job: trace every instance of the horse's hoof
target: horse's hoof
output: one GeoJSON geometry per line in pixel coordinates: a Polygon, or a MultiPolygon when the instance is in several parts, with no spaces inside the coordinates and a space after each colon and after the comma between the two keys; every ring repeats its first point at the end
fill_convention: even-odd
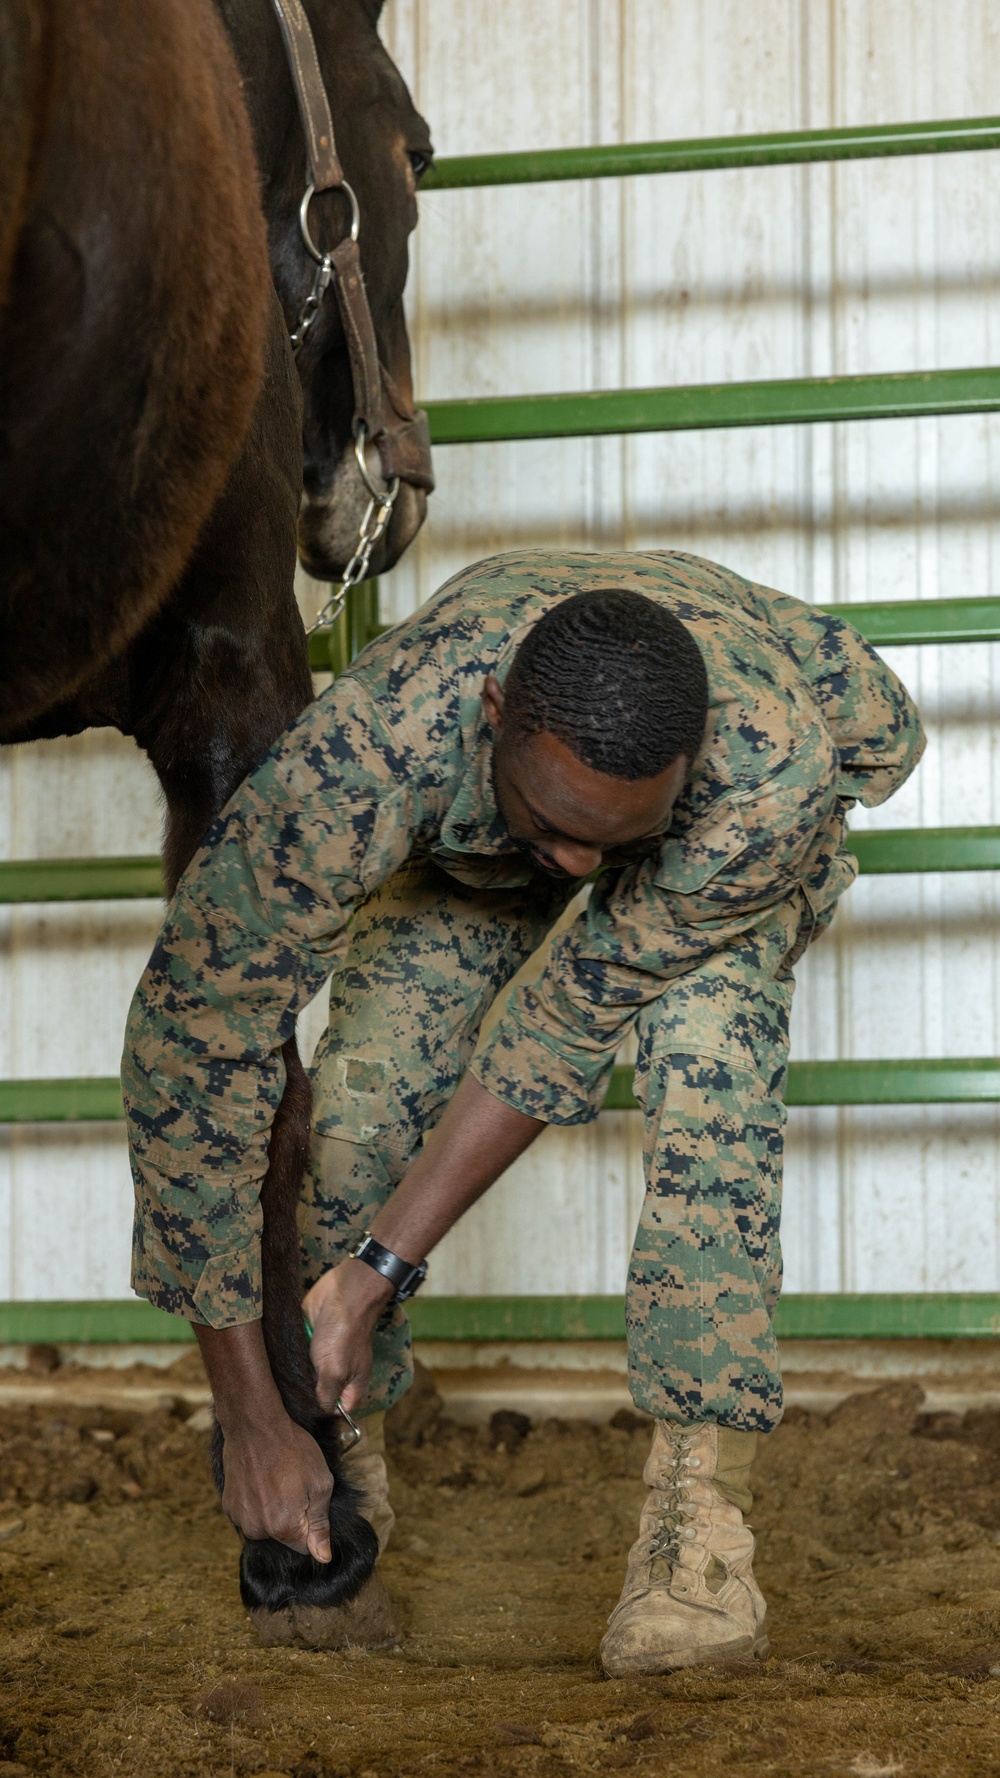
{"type": "Polygon", "coordinates": [[[260,1642],[266,1646],[288,1646],[294,1643],[297,1636],[291,1610],[272,1612],[262,1608],[249,1611],[251,1622],[260,1642]]]}
{"type": "Polygon", "coordinates": [[[398,1644],[399,1636],[388,1595],[376,1570],[364,1584],[355,1598],[345,1605],[329,1608],[291,1606],[291,1615],[298,1640],[310,1647],[332,1649],[350,1647],[373,1649],[385,1648],[398,1644]]]}

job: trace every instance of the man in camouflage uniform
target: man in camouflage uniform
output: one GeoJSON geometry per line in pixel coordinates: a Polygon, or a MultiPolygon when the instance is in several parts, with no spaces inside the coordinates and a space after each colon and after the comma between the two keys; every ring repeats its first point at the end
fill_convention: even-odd
{"type": "MultiPolygon", "coordinates": [[[[381,1413],[405,1390],[411,1373],[408,1326],[384,1279],[348,1254],[363,1231],[414,1264],[543,1127],[596,1117],[621,1038],[637,1029],[636,1092],[644,1111],[647,1194],[629,1270],[626,1301],[632,1397],[656,1422],[639,1537],[602,1652],[609,1673],[648,1672],[765,1648],[763,1603],[752,1574],[748,1476],[755,1438],[781,1417],[781,1385],[772,1322],[780,1285],[778,1230],[792,964],[829,921],[857,866],[843,843],[850,805],[883,802],[914,768],[923,747],[918,715],[899,682],[850,626],[689,555],[521,552],[461,572],[410,621],[375,643],[297,722],[231,800],[182,880],[131,1011],[123,1072],[137,1201],[133,1286],[153,1302],[193,1319],[227,1423],[227,1508],[250,1536],[273,1535],[324,1556],[322,1486],[272,1400],[240,1442],[248,1402],[263,1384],[255,1325],[260,1312],[259,1187],[283,1075],[279,1046],[332,967],[331,1021],[315,1059],[315,1154],[303,1208],[303,1234],[320,1399],[381,1413]],[[516,736],[503,708],[507,674],[582,601],[594,622],[622,623],[615,588],[669,613],[708,679],[693,739],[647,765],[606,767],[602,727],[644,722],[643,661],[636,655],[632,696],[581,740],[572,679],[516,736]],[[556,943],[539,979],[512,994],[487,1042],[475,1052],[482,1016],[598,866],[588,906],[556,943]]],[[[385,1535],[392,1513],[376,1486],[371,1509],[385,1535]]]]}

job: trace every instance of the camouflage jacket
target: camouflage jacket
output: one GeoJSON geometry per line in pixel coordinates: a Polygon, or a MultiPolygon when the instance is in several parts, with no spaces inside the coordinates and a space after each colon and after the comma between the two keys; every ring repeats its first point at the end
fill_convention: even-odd
{"type": "Polygon", "coordinates": [[[491,736],[480,701],[488,672],[502,679],[523,636],[553,603],[588,587],[626,585],[669,605],[697,639],[709,673],[710,715],[703,747],[658,852],[640,862],[608,859],[585,912],[558,944],[543,978],[514,997],[474,1069],[486,1088],[517,1109],[558,1124],[584,1121],[598,1112],[618,1044],[643,1005],[790,894],[801,891],[822,924],[857,868],[844,846],[845,812],[854,800],[879,804],[912,772],[924,746],[917,712],[902,685],[851,627],[700,558],[668,553],[598,555],[525,551],[491,558],[459,573],[411,619],[376,641],[287,731],[218,817],[180,883],[131,1008],[122,1067],[137,1202],[133,1285],[160,1306],[220,1326],[260,1314],[259,1197],[271,1121],[284,1084],[280,1046],[342,951],[351,907],[414,854],[428,856],[463,883],[493,888],[530,882],[535,866],[508,836],[491,789],[491,736]]]}

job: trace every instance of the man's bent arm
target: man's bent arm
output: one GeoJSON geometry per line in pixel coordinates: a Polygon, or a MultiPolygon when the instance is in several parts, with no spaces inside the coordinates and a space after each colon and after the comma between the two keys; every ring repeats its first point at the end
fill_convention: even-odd
{"type": "MultiPolygon", "coordinates": [[[[374,1219],[370,1231],[379,1242],[409,1262],[419,1263],[461,1216],[530,1145],[547,1125],[504,1104],[467,1073],[392,1197],[374,1219]]],[[[305,1309],[313,1326],[312,1356],[318,1379],[320,1405],[332,1412],[339,1398],[349,1412],[365,1399],[371,1364],[371,1335],[392,1294],[392,1286],[362,1261],[347,1260],[323,1276],[305,1298],[305,1309]]]]}
{"type": "Polygon", "coordinates": [[[346,676],[305,712],[238,789],[182,877],[130,1010],[121,1075],[137,1204],[132,1286],[160,1308],[218,1328],[254,1320],[261,1312],[259,1187],[267,1169],[270,1129],[285,1083],[280,1047],[293,1034],[295,1016],[323,984],[341,947],[352,906],[368,892],[388,859],[404,858],[435,794],[437,766],[408,756],[368,689],[346,676]]]}

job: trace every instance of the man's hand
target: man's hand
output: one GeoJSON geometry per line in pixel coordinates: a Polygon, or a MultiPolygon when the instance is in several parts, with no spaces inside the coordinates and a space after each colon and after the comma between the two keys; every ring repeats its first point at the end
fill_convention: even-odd
{"type": "Polygon", "coordinates": [[[372,1363],[372,1335],[376,1322],[392,1296],[392,1285],[363,1262],[349,1259],[329,1271],[313,1286],[304,1299],[304,1311],[313,1329],[311,1356],[317,1375],[317,1396],[321,1407],[332,1414],[339,1400],[347,1412],[354,1412],[366,1399],[372,1363]]]}
{"type": "Polygon", "coordinates": [[[222,1329],[196,1324],[195,1329],[213,1395],[216,1416],[224,1436],[224,1509],[241,1534],[249,1538],[272,1538],[325,1563],[331,1559],[328,1512],[332,1489],[332,1477],[317,1442],[288,1416],[270,1371],[259,1321],[222,1329]]]}
{"type": "Polygon", "coordinates": [[[322,1562],[330,1562],[329,1507],[334,1482],[318,1444],[305,1430],[286,1417],[283,1424],[273,1427],[242,1428],[235,1434],[226,1432],[224,1446],[225,1484],[222,1499],[223,1509],[237,1529],[248,1539],[272,1538],[322,1562]]]}

